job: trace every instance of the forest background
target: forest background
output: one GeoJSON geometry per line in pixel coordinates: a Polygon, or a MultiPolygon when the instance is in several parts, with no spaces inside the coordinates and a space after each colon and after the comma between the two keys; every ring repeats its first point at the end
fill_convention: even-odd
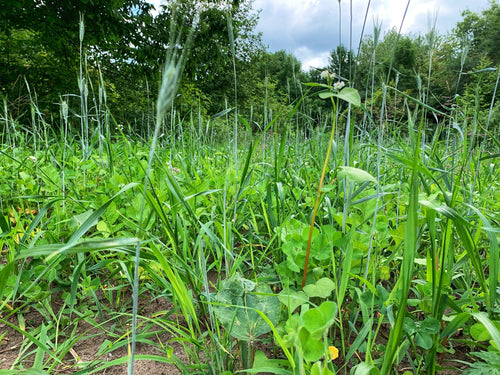
{"type": "MultiPolygon", "coordinates": [[[[233,1],[230,5],[220,1],[194,1],[166,2],[156,15],[153,5],[143,0],[46,1],[22,0],[0,9],[0,87],[7,111],[12,118],[30,120],[30,104],[35,97],[39,112],[49,116],[59,113],[62,100],[71,108],[80,104],[78,96],[70,95],[79,92],[80,62],[84,60],[83,71],[92,91],[102,79],[106,92],[107,105],[118,124],[127,124],[140,131],[152,119],[161,76],[161,70],[170,37],[170,23],[173,18],[186,29],[195,28],[175,107],[181,119],[195,109],[200,118],[207,119],[231,106],[236,94],[239,114],[254,128],[264,127],[270,113],[279,113],[293,106],[304,93],[304,82],[324,82],[319,75],[326,69],[349,80],[349,85],[357,89],[368,104],[380,101],[383,83],[388,83],[403,92],[419,98],[435,109],[447,113],[456,102],[474,104],[478,76],[471,73],[498,66],[500,58],[500,8],[496,0],[481,15],[464,10],[463,18],[448,35],[438,35],[431,29],[427,35],[400,35],[394,28],[382,36],[380,26],[375,26],[373,32],[363,38],[357,51],[349,51],[344,45],[332,46],[329,65],[304,72],[298,59],[286,51],[269,52],[263,44],[261,35],[254,31],[260,14],[249,0],[233,1]],[[228,30],[228,15],[231,19],[233,45],[228,30]],[[80,41],[80,20],[84,21],[85,31],[80,41]],[[428,69],[432,63],[432,81],[428,82],[428,69]],[[174,17],[174,2],[179,5],[174,17]],[[372,74],[372,60],[377,63],[372,74]]],[[[328,111],[328,102],[308,97],[302,107],[307,108],[302,127],[316,127],[322,112],[328,111]]],[[[489,107],[495,83],[495,74],[482,74],[479,99],[484,110],[489,107]]]]}

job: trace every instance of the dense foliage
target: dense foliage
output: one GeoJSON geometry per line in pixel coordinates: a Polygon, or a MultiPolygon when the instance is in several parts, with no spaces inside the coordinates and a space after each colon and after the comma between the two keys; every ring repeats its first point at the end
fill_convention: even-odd
{"type": "MultiPolygon", "coordinates": [[[[253,127],[256,120],[259,128],[270,112],[279,113],[303,96],[305,82],[322,82],[319,73],[326,68],[349,79],[352,86],[358,89],[363,97],[375,101],[384,83],[416,97],[440,111],[447,113],[456,102],[456,94],[469,104],[474,104],[474,88],[479,76],[470,73],[499,65],[497,45],[499,6],[494,0],[489,8],[479,15],[466,10],[452,33],[443,37],[430,30],[426,36],[400,35],[393,29],[381,37],[379,28],[375,27],[372,36],[364,37],[358,52],[348,51],[342,44],[331,51],[331,65],[304,73],[295,57],[283,51],[267,52],[255,30],[258,17],[251,1],[167,1],[156,14],[151,5],[143,0],[89,1],[82,0],[74,2],[25,0],[12,3],[10,7],[2,7],[0,21],[0,83],[2,95],[7,101],[10,114],[15,117],[27,116],[31,99],[35,98],[39,111],[56,114],[62,98],[78,103],[78,99],[66,95],[78,92],[82,77],[91,83],[87,90],[96,90],[100,78],[104,80],[108,105],[118,123],[128,123],[134,126],[151,113],[156,97],[165,52],[175,39],[171,26],[174,21],[186,32],[190,28],[195,30],[191,42],[179,41],[189,50],[178,101],[181,118],[196,107],[204,119],[235,105],[236,99],[240,113],[253,127]],[[265,106],[260,94],[266,91],[265,106]],[[428,79],[430,66],[433,79],[428,79]]],[[[483,73],[479,79],[489,81],[484,94],[479,94],[481,105],[485,110],[491,102],[491,85],[495,83],[494,74],[483,73]]],[[[322,101],[311,105],[310,119],[316,119],[326,107],[322,101]]]]}
{"type": "Polygon", "coordinates": [[[126,363],[131,375],[138,359],[160,363],[181,374],[271,373],[281,375],[383,374],[498,373],[500,369],[500,162],[498,81],[498,52],[494,44],[500,8],[495,0],[482,14],[466,13],[451,35],[439,36],[432,30],[425,36],[400,35],[393,29],[382,37],[378,28],[361,42],[359,51],[349,51],[342,45],[332,50],[330,65],[304,73],[297,58],[284,51],[268,52],[254,31],[258,15],[249,1],[167,1],[157,15],[143,0],[79,0],[74,2],[21,0],[8,9],[0,7],[0,81],[4,105],[0,119],[0,252],[0,374],[106,373],[126,363]],[[93,354],[80,357],[80,345],[91,345],[93,354]]]}

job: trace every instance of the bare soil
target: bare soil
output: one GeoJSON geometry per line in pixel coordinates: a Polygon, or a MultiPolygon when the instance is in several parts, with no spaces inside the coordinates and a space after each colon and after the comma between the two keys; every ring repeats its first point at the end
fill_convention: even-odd
{"type": "MultiPolygon", "coordinates": [[[[51,374],[71,374],[85,369],[81,363],[89,363],[95,360],[100,360],[100,366],[107,361],[111,361],[127,357],[128,349],[126,332],[130,332],[131,297],[128,295],[128,304],[125,308],[121,308],[122,314],[112,312],[115,310],[110,306],[103,310],[104,318],[101,323],[96,312],[94,319],[96,323],[91,323],[82,319],[69,324],[66,328],[61,329],[61,335],[57,338],[60,343],[81,336],[65,356],[62,364],[59,364],[51,374]],[[102,355],[98,351],[105,342],[117,342],[118,336],[123,336],[121,341],[125,344],[102,355]],[[72,332],[76,324],[76,331],[72,332]]],[[[0,369],[10,369],[14,363],[16,368],[32,368],[35,358],[34,345],[29,349],[28,353],[20,354],[24,349],[23,343],[26,339],[21,333],[4,323],[0,322],[0,369]]],[[[177,357],[187,365],[188,361],[181,345],[176,342],[171,333],[160,331],[148,339],[159,345],[136,344],[136,355],[145,354],[167,357],[166,350],[159,349],[163,346],[170,346],[177,357]]],[[[172,319],[173,315],[168,316],[162,312],[173,311],[173,304],[164,298],[154,298],[147,293],[139,298],[140,322],[145,318],[164,319],[172,319]]],[[[447,353],[442,359],[440,375],[459,375],[467,367],[469,347],[456,341],[453,345],[454,353],[447,353]]],[[[156,361],[137,360],[134,364],[134,374],[141,375],[175,375],[181,373],[174,365],[156,361]]],[[[16,313],[7,318],[7,322],[17,327],[24,321],[26,332],[30,333],[48,321],[34,307],[23,310],[21,323],[16,313]]],[[[127,361],[123,364],[109,367],[93,373],[95,374],[119,375],[127,373],[127,361]]],[[[399,365],[398,372],[403,373],[412,369],[409,363],[404,360],[399,365]]],[[[266,345],[257,348],[264,351],[268,358],[272,357],[272,348],[266,345]]],[[[382,326],[382,337],[389,335],[388,327],[382,326]]],[[[56,314],[61,305],[53,301],[52,306],[56,314]]],[[[363,360],[364,356],[361,352],[358,359],[363,360]]],[[[102,298],[102,305],[105,306],[106,300],[102,298]]],[[[158,325],[151,329],[159,330],[158,325]]],[[[87,306],[91,303],[86,301],[87,306]]]]}
{"type": "MultiPolygon", "coordinates": [[[[109,333],[115,330],[117,334],[126,332],[130,326],[130,318],[125,318],[128,314],[114,318],[107,313],[102,325],[97,327],[84,320],[73,322],[78,325],[74,336],[82,336],[65,356],[63,362],[56,367],[53,374],[71,374],[86,369],[80,364],[97,359],[104,361],[111,361],[128,355],[128,346],[124,345],[103,356],[99,356],[99,350],[105,340],[116,341],[116,336],[109,333]],[[122,327],[116,329],[117,325],[122,327]]],[[[0,336],[4,334],[0,342],[0,369],[10,369],[15,362],[18,369],[21,364],[24,369],[32,367],[35,357],[35,353],[23,357],[20,363],[18,358],[23,346],[24,336],[4,323],[0,323],[0,336]]],[[[176,375],[181,373],[174,365],[155,361],[136,360],[134,364],[134,374],[159,375],[176,375]]],[[[139,309],[141,317],[151,317],[159,311],[167,311],[172,309],[173,305],[165,299],[161,298],[151,301],[151,296],[143,296],[139,301],[139,309]]],[[[21,314],[26,325],[26,332],[32,332],[34,328],[41,326],[47,320],[36,310],[31,308],[21,314]]],[[[183,348],[169,341],[173,338],[169,333],[163,332],[149,338],[155,342],[168,343],[173,348],[174,352],[181,360],[185,360],[183,348]]],[[[138,343],[136,347],[136,354],[148,354],[167,357],[166,353],[159,350],[157,346],[138,343]]],[[[127,374],[127,364],[109,367],[93,374],[119,375],[127,374]]],[[[6,320],[14,326],[19,327],[20,323],[16,314],[6,320]]],[[[75,338],[62,334],[58,339],[62,341],[75,338]]],[[[67,330],[71,333],[74,326],[67,330]]],[[[53,311],[57,311],[55,305],[53,311]]],[[[33,351],[34,346],[29,350],[33,351]]]]}

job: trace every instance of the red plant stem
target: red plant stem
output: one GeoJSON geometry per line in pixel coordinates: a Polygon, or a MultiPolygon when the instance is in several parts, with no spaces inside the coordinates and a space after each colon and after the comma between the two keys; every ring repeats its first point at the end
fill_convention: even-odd
{"type": "Polygon", "coordinates": [[[328,165],[329,159],[334,138],[335,129],[336,123],[336,106],[335,102],[332,97],[331,99],[334,111],[333,122],[329,142],[321,176],[320,179],[315,203],[312,215],[309,233],[304,266],[302,284],[302,290],[305,285],[308,266],[314,226],[316,216],[322,194],[321,190],[323,185],[324,179],[328,165]]]}

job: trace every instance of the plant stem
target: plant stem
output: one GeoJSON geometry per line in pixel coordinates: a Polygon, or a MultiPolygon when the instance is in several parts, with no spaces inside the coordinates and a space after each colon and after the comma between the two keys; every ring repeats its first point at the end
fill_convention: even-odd
{"type": "Polygon", "coordinates": [[[303,275],[302,283],[301,287],[303,288],[305,285],[308,266],[311,246],[312,240],[312,236],[314,227],[315,219],[321,198],[322,194],[322,189],[325,175],[328,164],[335,132],[336,126],[336,112],[337,106],[333,98],[331,98],[333,109],[332,123],[332,127],[322,172],[319,183],[315,202],[312,215],[309,233],[303,275]]]}

